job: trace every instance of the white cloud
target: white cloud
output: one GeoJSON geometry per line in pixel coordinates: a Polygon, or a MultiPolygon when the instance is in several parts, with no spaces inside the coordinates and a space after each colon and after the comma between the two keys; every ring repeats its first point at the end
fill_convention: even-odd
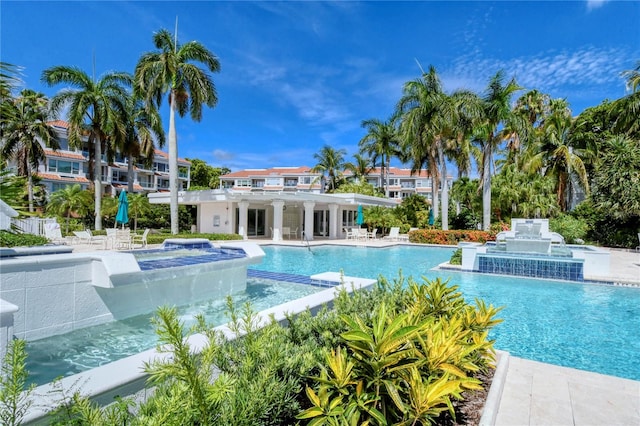
{"type": "Polygon", "coordinates": [[[601,7],[610,0],[587,0],[587,10],[589,11],[597,9],[601,7]]]}

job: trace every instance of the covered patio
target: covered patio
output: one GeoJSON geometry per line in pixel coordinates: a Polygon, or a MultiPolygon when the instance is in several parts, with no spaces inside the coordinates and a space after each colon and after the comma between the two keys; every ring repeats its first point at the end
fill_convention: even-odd
{"type": "MultiPolygon", "coordinates": [[[[202,233],[237,233],[246,238],[269,238],[276,242],[285,239],[302,239],[310,241],[315,238],[338,239],[345,238],[344,228],[356,226],[358,206],[374,206],[393,207],[398,204],[392,200],[352,193],[344,194],[322,194],[306,192],[242,192],[226,190],[181,191],[177,197],[180,205],[192,205],[197,207],[197,216],[196,231],[202,233]]],[[[169,192],[147,194],[151,204],[169,204],[169,192]]]]}

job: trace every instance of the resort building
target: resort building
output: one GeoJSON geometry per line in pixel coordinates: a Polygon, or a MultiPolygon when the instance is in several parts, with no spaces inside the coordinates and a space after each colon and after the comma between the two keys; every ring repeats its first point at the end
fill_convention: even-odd
{"type": "MultiPolygon", "coordinates": [[[[312,172],[310,167],[304,166],[300,167],[277,167],[266,169],[247,169],[220,176],[220,188],[243,192],[302,192],[323,193],[323,183],[322,174],[312,172]]],[[[404,198],[413,194],[421,194],[431,201],[431,192],[432,182],[429,173],[425,170],[421,170],[417,173],[411,175],[411,170],[407,168],[389,167],[388,172],[385,168],[385,178],[389,183],[389,198],[398,203],[404,198]]],[[[382,182],[380,174],[380,168],[374,168],[365,177],[366,181],[375,188],[382,188],[382,182]]],[[[343,174],[348,179],[353,179],[352,173],[348,171],[343,174]]],[[[447,181],[450,187],[452,183],[452,177],[448,176],[447,181]]]]}
{"type": "MultiPolygon", "coordinates": [[[[38,166],[37,174],[49,194],[68,185],[79,184],[85,189],[90,185],[89,177],[89,147],[87,142],[81,149],[75,149],[70,146],[68,140],[68,122],[58,120],[49,123],[57,133],[60,149],[54,151],[49,148],[44,148],[46,160],[38,166]]],[[[156,149],[151,169],[140,163],[133,164],[133,192],[147,192],[168,191],[169,185],[169,167],[168,154],[156,149]]],[[[113,162],[108,162],[105,154],[102,158],[102,177],[103,193],[114,195],[122,189],[127,189],[128,175],[128,159],[117,152],[113,162]]],[[[189,188],[190,182],[190,162],[183,159],[178,159],[179,174],[179,190],[185,190],[189,188]]]]}
{"type": "MultiPolygon", "coordinates": [[[[297,239],[310,241],[316,238],[336,239],[345,237],[347,228],[356,226],[358,206],[377,206],[392,207],[398,204],[395,200],[358,194],[323,194],[318,192],[300,191],[262,191],[217,189],[215,190],[189,191],[178,192],[178,204],[195,206],[197,210],[196,217],[196,232],[205,233],[237,233],[246,238],[270,238],[276,241],[284,239],[297,239]]],[[[166,192],[148,193],[149,202],[153,204],[169,204],[170,195],[166,192]]]]}

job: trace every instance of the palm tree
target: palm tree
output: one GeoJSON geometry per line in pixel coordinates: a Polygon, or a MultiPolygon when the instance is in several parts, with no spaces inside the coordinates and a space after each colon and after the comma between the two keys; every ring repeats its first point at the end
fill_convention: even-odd
{"type": "Polygon", "coordinates": [[[71,85],[74,89],[64,88],[52,98],[52,110],[56,116],[63,108],[68,106],[69,138],[69,143],[71,147],[81,148],[86,137],[89,145],[94,147],[92,159],[90,153],[90,163],[93,162],[93,170],[90,169],[90,177],[93,181],[95,204],[95,230],[102,230],[102,222],[101,206],[102,194],[102,146],[108,138],[112,140],[124,138],[125,130],[123,123],[125,115],[125,104],[128,94],[125,88],[131,84],[131,76],[127,73],[119,72],[107,73],[96,81],[77,67],[63,66],[56,66],[43,71],[42,81],[50,86],[61,84],[71,85]]]}
{"type": "Polygon", "coordinates": [[[491,172],[493,160],[492,156],[502,139],[498,130],[500,125],[513,128],[510,124],[514,118],[510,103],[511,97],[516,91],[521,89],[513,78],[505,86],[504,81],[504,71],[499,71],[490,79],[489,84],[482,99],[483,105],[482,121],[476,129],[477,135],[476,141],[480,144],[482,151],[482,163],[481,176],[483,208],[483,229],[489,231],[491,222],[491,172]]]}
{"type": "Polygon", "coordinates": [[[57,150],[59,146],[55,131],[47,123],[49,117],[48,100],[43,94],[25,88],[17,98],[3,102],[2,114],[0,116],[0,137],[3,141],[0,152],[0,156],[4,159],[13,159],[17,164],[17,174],[27,177],[29,212],[34,212],[33,172],[38,170],[40,162],[46,159],[44,146],[57,150]]]}
{"type": "Polygon", "coordinates": [[[535,150],[539,153],[530,160],[531,170],[544,171],[545,175],[552,176],[556,184],[557,204],[563,212],[569,209],[571,201],[571,188],[572,176],[576,176],[587,194],[589,190],[588,178],[585,166],[581,158],[582,150],[573,148],[569,137],[573,119],[567,102],[563,99],[553,99],[550,104],[550,114],[545,118],[540,141],[535,150]]]}
{"type": "Polygon", "coordinates": [[[137,229],[137,222],[139,217],[149,213],[151,210],[151,206],[148,199],[147,195],[140,193],[136,194],[129,194],[129,214],[133,217],[134,221],[134,231],[138,230],[137,229]]]}
{"type": "Polygon", "coordinates": [[[326,144],[319,152],[314,154],[313,157],[317,160],[317,164],[311,169],[311,172],[326,174],[328,182],[328,192],[333,192],[338,186],[339,182],[342,178],[342,172],[345,168],[344,156],[346,155],[346,151],[343,149],[336,150],[326,144]]]}
{"type": "Polygon", "coordinates": [[[385,178],[385,166],[388,172],[391,157],[398,155],[400,148],[400,140],[394,119],[392,118],[385,122],[375,119],[363,120],[362,127],[366,128],[367,133],[359,142],[360,150],[370,156],[374,164],[379,158],[380,162],[380,182],[386,197],[389,197],[389,188],[388,183],[385,178]]]}
{"type": "Polygon", "coordinates": [[[432,206],[434,213],[434,218],[438,218],[438,190],[440,174],[438,164],[438,145],[441,141],[440,136],[440,123],[439,110],[443,105],[445,95],[442,89],[442,84],[434,67],[430,66],[428,73],[423,73],[422,78],[405,83],[402,97],[398,103],[397,110],[401,118],[400,131],[402,139],[403,159],[411,162],[411,172],[415,173],[424,168],[428,169],[432,180],[432,206]]]}
{"type": "Polygon", "coordinates": [[[168,93],[168,99],[170,110],[168,139],[169,143],[170,203],[171,229],[172,234],[177,234],[179,230],[178,213],[178,153],[175,120],[175,111],[182,117],[189,111],[193,121],[200,122],[202,115],[202,104],[214,107],[218,100],[214,83],[209,73],[195,65],[192,61],[203,63],[209,72],[219,72],[220,65],[217,57],[196,40],[182,45],[177,42],[177,33],[175,40],[167,30],[163,29],[154,34],[153,41],[158,51],[145,53],[140,59],[135,70],[135,92],[159,108],[164,94],[168,93]]]}
{"type": "Polygon", "coordinates": [[[616,117],[615,129],[619,131],[636,138],[640,135],[640,120],[637,119],[640,114],[640,62],[639,60],[635,69],[622,72],[622,76],[627,79],[627,89],[632,93],[614,102],[612,110],[612,114],[616,117]]]}
{"type": "Polygon", "coordinates": [[[49,211],[60,216],[66,216],[66,229],[65,233],[69,234],[69,223],[72,213],[84,217],[88,212],[92,201],[90,192],[86,190],[83,190],[79,184],[72,185],[69,185],[52,193],[47,206],[47,211],[49,211]]]}
{"type": "Polygon", "coordinates": [[[127,172],[128,186],[127,191],[132,194],[134,190],[133,186],[134,176],[133,170],[134,160],[144,159],[149,168],[152,164],[157,141],[159,147],[163,147],[165,142],[165,135],[162,126],[162,122],[158,111],[153,104],[146,105],[139,97],[133,95],[128,97],[125,104],[126,112],[125,123],[126,131],[125,138],[115,143],[120,153],[127,156],[128,171],[127,172]]]}
{"type": "Polygon", "coordinates": [[[4,101],[4,100],[12,97],[12,93],[14,89],[22,83],[20,76],[22,68],[2,61],[0,61],[0,101],[4,101]]]}
{"type": "Polygon", "coordinates": [[[364,156],[357,152],[354,156],[354,162],[348,162],[344,164],[344,169],[352,172],[354,177],[357,182],[359,182],[371,172],[373,168],[372,159],[364,156]]]}

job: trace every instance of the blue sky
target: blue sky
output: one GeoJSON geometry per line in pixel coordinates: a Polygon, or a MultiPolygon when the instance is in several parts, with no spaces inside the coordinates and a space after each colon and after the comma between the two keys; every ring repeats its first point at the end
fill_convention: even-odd
{"type": "MultiPolygon", "coordinates": [[[[420,67],[435,66],[447,91],[470,89],[481,93],[492,75],[501,69],[527,89],[537,89],[556,98],[566,98],[575,114],[606,99],[616,99],[626,94],[620,71],[633,69],[640,58],[640,1],[511,1],[337,2],[218,2],[206,1],[70,2],[60,1],[44,2],[3,0],[0,4],[0,60],[24,67],[24,85],[52,96],[63,87],[46,88],[39,81],[43,70],[54,65],[74,65],[91,74],[94,55],[96,76],[108,71],[132,71],[143,52],[153,50],[152,34],[163,27],[173,32],[177,16],[179,43],[197,39],[219,57],[222,72],[213,75],[219,98],[218,107],[204,110],[202,122],[196,123],[187,117],[177,120],[179,157],[199,158],[214,166],[225,166],[234,170],[259,167],[315,165],[313,156],[324,144],[347,151],[349,161],[363,135],[362,120],[373,118],[386,120],[395,108],[405,82],[420,77],[420,67]]],[[[168,104],[161,106],[166,128],[168,123],[168,104]]]]}

